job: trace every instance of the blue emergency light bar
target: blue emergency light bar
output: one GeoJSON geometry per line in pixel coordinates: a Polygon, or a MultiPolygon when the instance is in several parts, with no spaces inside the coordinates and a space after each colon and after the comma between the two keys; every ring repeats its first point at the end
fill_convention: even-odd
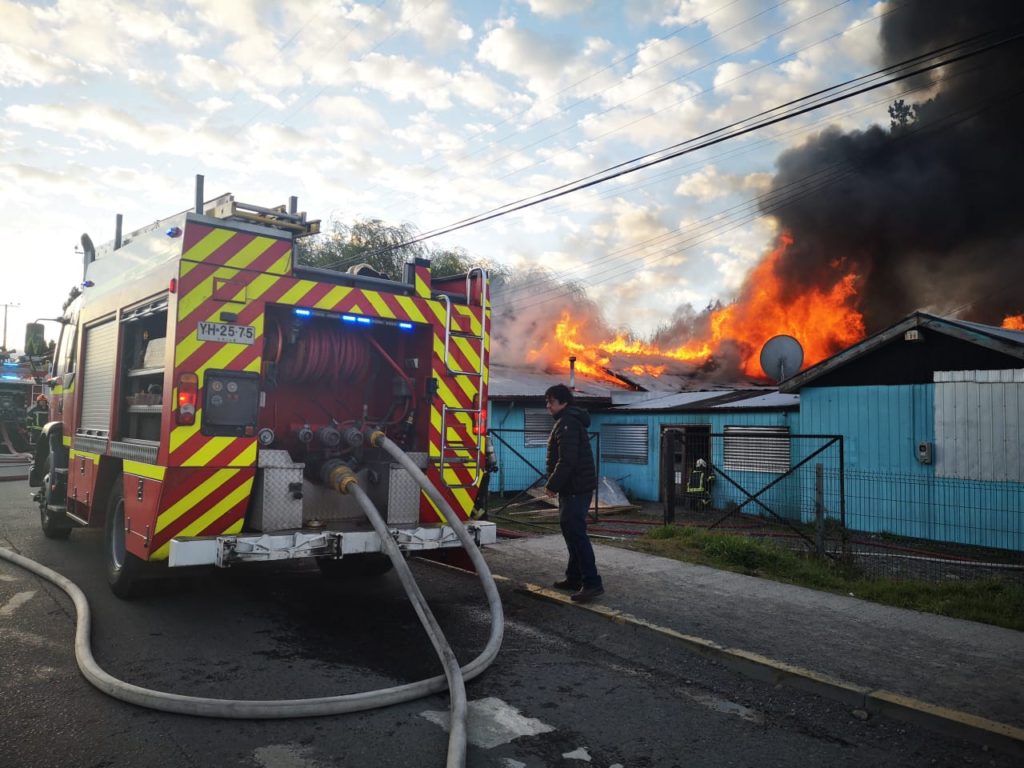
{"type": "Polygon", "coordinates": [[[397,327],[404,331],[412,331],[415,327],[414,323],[388,318],[377,318],[351,314],[339,314],[321,310],[313,310],[301,308],[293,308],[293,314],[303,317],[318,317],[334,319],[340,319],[343,323],[367,326],[382,326],[397,327]]]}

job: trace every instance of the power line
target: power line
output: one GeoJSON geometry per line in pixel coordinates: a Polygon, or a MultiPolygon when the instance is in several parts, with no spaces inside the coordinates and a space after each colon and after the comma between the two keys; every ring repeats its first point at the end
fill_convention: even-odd
{"type": "MultiPolygon", "coordinates": [[[[764,213],[772,214],[810,195],[815,194],[853,175],[854,170],[849,162],[833,164],[763,195],[715,214],[698,227],[693,239],[678,239],[661,250],[674,252],[705,243],[717,236],[745,225],[755,217],[764,213]],[[748,206],[750,215],[732,215],[741,214],[748,206]],[[777,194],[794,190],[796,194],[777,194]],[[706,234],[699,230],[706,227],[706,234]],[[726,223],[716,227],[721,221],[726,223]]],[[[939,121],[924,128],[912,129],[893,139],[894,143],[916,140],[927,134],[933,134],[950,129],[993,107],[1005,104],[1005,99],[1019,98],[1024,94],[1023,90],[1006,95],[1001,94],[978,107],[962,110],[945,116],[939,121]]],[[[557,286],[530,292],[528,303],[518,305],[515,297],[508,303],[520,311],[543,304],[558,297],[560,292],[557,286]]],[[[588,285],[595,285],[612,280],[633,270],[633,265],[617,265],[596,274],[601,278],[588,281],[588,285]]],[[[618,251],[616,255],[626,255],[647,245],[657,238],[618,251]]],[[[954,309],[954,313],[976,302],[970,302],[954,309]]],[[[652,264],[668,256],[644,260],[652,264]]]]}
{"type": "Polygon", "coordinates": [[[705,133],[692,139],[623,162],[602,171],[505,205],[492,210],[428,232],[385,250],[392,250],[455,231],[524,209],[696,151],[752,132],[850,98],[936,69],[986,52],[1020,39],[1022,35],[1018,33],[971,50],[954,51],[971,42],[976,42],[978,38],[971,38],[901,62],[790,101],[731,124],[705,133]],[[946,58],[928,63],[920,62],[947,53],[946,58]],[[806,107],[792,108],[809,101],[806,107]],[[861,82],[868,84],[858,87],[852,87],[861,82]],[[881,77],[887,73],[897,73],[887,77],[881,77]]]}

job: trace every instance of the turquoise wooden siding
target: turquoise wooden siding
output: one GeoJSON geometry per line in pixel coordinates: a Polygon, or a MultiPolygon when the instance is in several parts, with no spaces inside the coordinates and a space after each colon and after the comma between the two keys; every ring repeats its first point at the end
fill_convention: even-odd
{"type": "MultiPolygon", "coordinates": [[[[636,502],[658,501],[661,495],[660,482],[661,465],[660,444],[662,426],[707,425],[714,434],[724,432],[725,426],[788,426],[791,432],[798,431],[798,414],[794,412],[768,411],[760,412],[726,411],[710,413],[665,413],[645,414],[621,411],[599,413],[591,412],[591,431],[600,433],[602,424],[648,425],[648,460],[642,464],[600,460],[600,473],[617,481],[630,499],[636,502]]],[[[521,404],[491,403],[488,411],[490,430],[498,430],[493,438],[501,469],[491,483],[491,490],[505,493],[520,492],[531,485],[537,475],[528,464],[544,469],[545,453],[544,448],[524,448],[520,434],[511,431],[524,429],[524,408],[521,404]],[[511,430],[504,434],[501,429],[511,430]]],[[[757,489],[778,475],[737,472],[731,474],[745,487],[757,489]]],[[[712,442],[712,461],[718,466],[724,461],[722,440],[716,437],[712,442]]],[[[776,503],[784,487],[774,490],[776,503]]],[[[724,493],[720,485],[714,492],[724,493]]]]}
{"type": "MultiPolygon", "coordinates": [[[[801,392],[801,423],[804,431],[844,435],[846,479],[846,524],[849,530],[1017,550],[1024,549],[1024,527],[1021,522],[1022,485],[1012,483],[973,481],[937,477],[934,464],[921,464],[917,459],[917,444],[923,440],[934,444],[934,384],[917,385],[804,388],[801,392]]],[[[835,506],[839,499],[828,499],[828,506],[835,506]]]]}
{"type": "MultiPolygon", "coordinates": [[[[725,426],[788,426],[792,432],[797,431],[798,416],[797,412],[765,411],[759,412],[725,411],[705,413],[669,413],[635,414],[625,411],[593,414],[594,428],[599,431],[602,423],[621,424],[647,424],[649,439],[647,464],[642,464],[601,461],[601,474],[617,481],[629,498],[635,501],[658,501],[661,496],[661,459],[660,450],[661,432],[664,427],[691,425],[708,426],[713,434],[724,432],[725,426]]],[[[743,486],[760,488],[764,483],[753,473],[735,472],[730,474],[743,486]]],[[[720,467],[724,460],[722,438],[712,438],[712,462],[720,467]]],[[[713,491],[716,496],[725,492],[719,484],[713,491]]]]}

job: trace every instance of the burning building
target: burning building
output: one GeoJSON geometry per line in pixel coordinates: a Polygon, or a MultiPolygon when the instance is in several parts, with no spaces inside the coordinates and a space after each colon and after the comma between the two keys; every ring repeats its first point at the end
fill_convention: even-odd
{"type": "Polygon", "coordinates": [[[790,334],[804,345],[804,366],[811,366],[917,310],[1008,328],[1024,328],[1020,287],[1024,279],[1024,219],[1020,218],[1017,192],[1024,167],[1020,130],[1024,115],[1024,41],[1012,35],[1024,21],[1024,6],[993,0],[966,4],[952,0],[905,0],[885,14],[880,32],[884,66],[980,36],[992,44],[983,54],[918,75],[908,104],[893,111],[892,125],[847,132],[831,127],[781,155],[761,212],[776,218],[782,235],[747,276],[733,301],[699,311],[680,306],[653,339],[641,340],[606,327],[599,310],[578,286],[556,286],[549,278],[527,275],[535,294],[558,295],[558,302],[535,303],[525,311],[495,295],[495,360],[565,373],[569,355],[576,356],[579,370],[596,377],[627,382],[669,374],[685,378],[690,389],[765,381],[757,361],[762,344],[775,334],[790,334]],[[814,194],[786,194],[824,179],[829,181],[814,194]]]}

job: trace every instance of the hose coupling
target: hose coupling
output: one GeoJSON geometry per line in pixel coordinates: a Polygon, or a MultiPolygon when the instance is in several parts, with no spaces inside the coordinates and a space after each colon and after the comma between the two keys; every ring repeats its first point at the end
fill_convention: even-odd
{"type": "Polygon", "coordinates": [[[358,483],[355,473],[349,465],[339,460],[333,460],[324,464],[321,470],[321,478],[326,486],[335,490],[342,494],[347,494],[350,486],[358,483]]]}
{"type": "Polygon", "coordinates": [[[386,437],[385,433],[378,429],[376,429],[369,433],[368,439],[372,447],[380,447],[383,441],[386,437]]]}

